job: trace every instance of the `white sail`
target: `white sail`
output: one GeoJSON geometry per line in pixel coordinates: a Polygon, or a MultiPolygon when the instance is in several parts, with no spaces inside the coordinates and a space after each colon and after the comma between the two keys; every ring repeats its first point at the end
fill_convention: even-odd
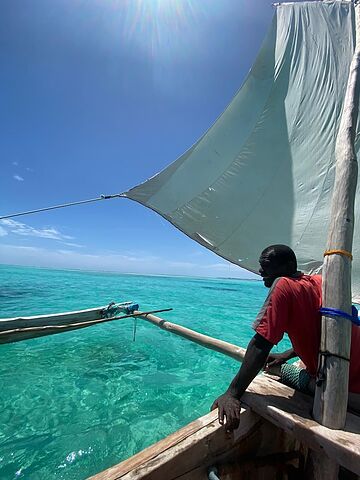
{"type": "MultiPolygon", "coordinates": [[[[167,168],[142,184],[129,190],[124,196],[139,202],[157,212],[190,237],[219,255],[244,268],[257,272],[259,253],[268,245],[278,243],[289,244],[297,254],[300,269],[311,274],[321,268],[326,243],[334,178],[335,144],[355,40],[354,7],[353,3],[336,1],[293,3],[278,5],[271,28],[256,60],[243,85],[223,114],[195,145],[167,168]]],[[[358,203],[355,214],[353,277],[353,292],[355,299],[360,300],[360,206],[358,203]]]]}

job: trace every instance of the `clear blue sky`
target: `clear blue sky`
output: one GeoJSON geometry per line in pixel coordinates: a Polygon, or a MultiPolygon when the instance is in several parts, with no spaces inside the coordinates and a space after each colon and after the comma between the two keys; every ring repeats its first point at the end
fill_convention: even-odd
{"type": "MultiPolygon", "coordinates": [[[[222,112],[241,85],[254,60],[275,12],[269,0],[2,0],[0,8],[0,121],[1,141],[0,214],[4,214],[123,191],[143,181],[165,167],[191,146],[222,112]]],[[[115,199],[97,203],[33,215],[0,222],[0,263],[70,268],[113,270],[125,272],[247,277],[245,271],[228,263],[186,237],[155,213],[126,199],[115,199]]]]}

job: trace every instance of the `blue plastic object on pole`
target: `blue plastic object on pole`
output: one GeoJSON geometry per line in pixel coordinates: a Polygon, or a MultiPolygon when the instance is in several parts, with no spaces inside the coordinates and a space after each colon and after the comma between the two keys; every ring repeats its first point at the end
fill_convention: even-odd
{"type": "Polygon", "coordinates": [[[340,317],[345,318],[349,320],[354,324],[357,326],[360,326],[360,321],[357,308],[353,305],[352,308],[352,313],[351,315],[341,310],[325,307],[320,308],[319,312],[324,315],[330,316],[333,317],[340,317]]]}
{"type": "Polygon", "coordinates": [[[130,315],[134,313],[134,311],[140,310],[139,309],[139,304],[132,304],[128,306],[125,309],[125,311],[126,315],[130,315]]]}

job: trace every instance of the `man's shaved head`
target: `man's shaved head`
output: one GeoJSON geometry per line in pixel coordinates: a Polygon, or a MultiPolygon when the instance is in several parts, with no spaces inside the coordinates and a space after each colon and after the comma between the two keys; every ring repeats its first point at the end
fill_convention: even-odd
{"type": "Polygon", "coordinates": [[[279,244],[275,244],[277,245],[272,245],[263,250],[261,254],[260,259],[266,259],[273,262],[274,261],[279,265],[290,264],[288,263],[293,263],[294,267],[294,274],[297,269],[297,261],[296,256],[293,250],[289,247],[285,245],[279,244]]]}
{"type": "Polygon", "coordinates": [[[263,277],[265,286],[270,287],[276,278],[283,276],[291,276],[297,273],[297,260],[294,251],[288,246],[280,244],[277,244],[266,247],[261,254],[259,259],[260,267],[259,273],[263,277]]]}

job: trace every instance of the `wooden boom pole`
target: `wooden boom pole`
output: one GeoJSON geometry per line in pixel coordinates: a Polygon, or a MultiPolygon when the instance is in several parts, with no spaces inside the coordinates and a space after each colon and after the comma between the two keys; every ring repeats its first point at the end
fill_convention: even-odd
{"type": "MultiPolygon", "coordinates": [[[[360,70],[360,52],[359,37],[360,33],[359,6],[351,5],[355,13],[355,27],[356,45],[350,68],[348,82],[336,145],[336,170],[327,248],[329,255],[325,256],[323,271],[323,306],[344,311],[351,315],[352,296],[351,291],[351,258],[349,254],[352,250],[354,223],[354,206],[358,172],[358,168],[354,144],[359,104],[360,70]]],[[[345,424],[348,395],[348,381],[351,335],[351,321],[342,317],[335,317],[323,316],[319,360],[319,367],[313,413],[316,420],[325,426],[334,429],[342,429],[345,424]]]]}
{"type": "Polygon", "coordinates": [[[187,339],[204,347],[213,350],[231,357],[238,361],[242,361],[246,353],[246,349],[232,344],[228,342],[211,337],[174,323],[169,322],[152,314],[149,314],[135,310],[134,314],[138,317],[143,319],[164,330],[187,339]]]}

